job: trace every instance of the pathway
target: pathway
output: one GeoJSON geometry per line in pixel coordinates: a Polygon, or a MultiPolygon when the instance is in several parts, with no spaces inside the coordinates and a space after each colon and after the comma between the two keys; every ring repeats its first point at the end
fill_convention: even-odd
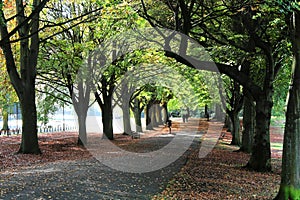
{"type": "MultiPolygon", "coordinates": [[[[199,147],[199,136],[198,139],[194,140],[189,150],[184,153],[180,158],[168,166],[152,172],[142,173],[131,173],[119,171],[106,166],[100,162],[94,157],[86,160],[72,161],[60,161],[53,163],[42,165],[29,167],[14,171],[6,171],[0,172],[0,199],[63,199],[149,199],[154,195],[164,189],[169,180],[182,168],[186,162],[191,149],[199,147]]],[[[144,152],[156,150],[170,143],[175,135],[163,134],[154,136],[156,137],[143,138],[132,144],[139,148],[144,152]]],[[[194,135],[195,131],[189,132],[189,127],[198,127],[197,120],[192,121],[182,126],[185,131],[175,131],[175,134],[184,134],[188,137],[194,135]]],[[[111,157],[107,156],[106,159],[115,159],[114,155],[111,157]]],[[[139,155],[144,156],[141,152],[139,155]]],[[[200,134],[199,130],[196,134],[200,134]]]]}

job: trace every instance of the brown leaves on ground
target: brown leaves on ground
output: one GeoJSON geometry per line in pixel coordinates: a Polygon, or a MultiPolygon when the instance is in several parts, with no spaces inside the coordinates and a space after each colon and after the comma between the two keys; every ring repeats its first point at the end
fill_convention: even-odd
{"type": "MultiPolygon", "coordinates": [[[[279,189],[280,183],[280,168],[281,160],[278,156],[278,150],[274,151],[272,150],[272,158],[273,172],[269,173],[261,173],[247,170],[244,167],[247,163],[251,155],[241,152],[237,152],[238,148],[230,145],[231,134],[226,132],[224,137],[215,148],[208,156],[202,159],[198,158],[198,151],[192,152],[186,165],[181,170],[169,183],[166,189],[160,194],[156,195],[153,199],[205,199],[209,200],[232,199],[242,199],[246,200],[253,199],[273,199],[276,195],[279,189]]],[[[276,142],[282,141],[282,133],[271,134],[272,138],[271,141],[276,142]]]]}
{"type": "Polygon", "coordinates": [[[20,146],[21,136],[9,136],[11,137],[3,136],[0,137],[0,171],[7,170],[12,170],[37,164],[43,164],[56,161],[63,160],[71,160],[84,159],[92,156],[82,147],[77,145],[77,141],[78,133],[67,132],[63,133],[57,133],[39,134],[39,144],[42,154],[40,155],[20,154],[16,154],[20,146]]]}

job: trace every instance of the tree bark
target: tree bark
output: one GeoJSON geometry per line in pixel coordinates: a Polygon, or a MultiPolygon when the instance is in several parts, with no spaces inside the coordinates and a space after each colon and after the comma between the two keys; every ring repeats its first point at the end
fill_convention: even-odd
{"type": "Polygon", "coordinates": [[[278,194],[275,199],[279,200],[300,199],[300,169],[299,165],[300,161],[300,112],[299,114],[300,106],[300,11],[295,11],[293,16],[288,17],[293,25],[291,28],[292,32],[291,36],[292,36],[293,51],[294,59],[292,72],[293,74],[292,79],[292,83],[289,91],[289,95],[286,116],[286,121],[284,133],[283,155],[282,160],[282,166],[281,181],[280,188],[278,194]]]}
{"type": "Polygon", "coordinates": [[[255,111],[254,102],[249,98],[247,93],[244,92],[245,96],[244,97],[244,102],[243,121],[243,129],[244,127],[242,134],[242,143],[241,147],[239,151],[241,151],[247,153],[251,153],[252,151],[253,140],[254,136],[255,126],[255,111]]]}
{"type": "MultiPolygon", "coordinates": [[[[242,139],[242,145],[240,149],[238,150],[247,153],[252,153],[252,149],[254,137],[255,129],[255,114],[256,116],[255,109],[255,103],[253,98],[251,94],[248,90],[244,89],[243,92],[244,98],[243,107],[244,105],[243,116],[243,123],[242,121],[243,126],[242,139]]],[[[250,77],[250,65],[251,63],[247,60],[243,63],[241,71],[245,73],[246,75],[250,77]]]]}
{"type": "Polygon", "coordinates": [[[159,103],[157,104],[156,105],[156,120],[158,125],[163,125],[162,114],[162,108],[159,103]]]}
{"type": "Polygon", "coordinates": [[[134,104],[133,109],[135,121],[136,127],[136,132],[143,132],[142,127],[141,119],[141,115],[142,109],[141,110],[139,103],[140,105],[140,101],[138,99],[134,99],[134,103],[133,101],[134,104]]]}
{"type": "Polygon", "coordinates": [[[103,134],[103,139],[107,139],[112,140],[114,139],[113,132],[113,114],[112,99],[115,86],[113,81],[111,80],[115,80],[115,75],[112,75],[110,81],[107,80],[107,77],[103,76],[101,80],[101,85],[98,85],[98,91],[94,92],[95,97],[97,102],[101,109],[102,113],[103,134]],[[101,99],[100,94],[100,92],[102,97],[101,99]]]}
{"type": "Polygon", "coordinates": [[[222,120],[223,118],[223,116],[221,104],[217,103],[219,104],[216,104],[215,109],[215,118],[218,120],[222,120]]]}
{"type": "Polygon", "coordinates": [[[39,148],[37,132],[37,115],[35,101],[35,88],[32,84],[30,87],[26,87],[27,91],[22,99],[21,97],[20,99],[22,115],[22,138],[20,147],[18,151],[18,153],[29,154],[40,154],[41,152],[40,148],[39,148]]]}
{"type": "MultiPolygon", "coordinates": [[[[271,158],[270,139],[270,135],[269,131],[271,115],[272,104],[272,94],[269,94],[269,95],[265,97],[261,97],[260,99],[256,101],[256,128],[254,140],[251,157],[248,163],[247,162],[247,167],[256,171],[264,172],[265,171],[271,171],[271,158]]],[[[267,93],[271,93],[272,92],[271,88],[267,93]]]]}
{"type": "Polygon", "coordinates": [[[224,128],[228,129],[227,130],[227,132],[231,132],[233,128],[232,127],[232,123],[228,114],[228,112],[225,117],[224,128]]]}
{"type": "Polygon", "coordinates": [[[36,68],[38,56],[39,44],[39,37],[38,33],[39,25],[39,14],[41,10],[45,5],[47,1],[34,0],[31,6],[32,8],[30,17],[27,17],[25,11],[25,4],[20,0],[16,0],[16,6],[17,12],[16,19],[18,26],[11,32],[18,32],[20,39],[20,61],[19,59],[20,67],[20,74],[18,71],[12,50],[10,40],[10,36],[14,34],[8,34],[8,26],[6,23],[4,12],[0,12],[1,18],[0,28],[1,36],[0,45],[4,53],[6,61],[6,67],[12,84],[18,96],[21,105],[22,115],[22,128],[22,138],[20,148],[18,152],[19,153],[41,154],[38,144],[37,127],[37,117],[35,101],[35,88],[36,68]]]}
{"type": "Polygon", "coordinates": [[[132,129],[131,131],[130,115],[130,110],[128,101],[124,100],[126,101],[123,101],[121,106],[123,114],[123,126],[124,130],[123,134],[126,135],[132,134],[131,133],[132,129]]]}
{"type": "Polygon", "coordinates": [[[88,141],[87,140],[86,123],[87,116],[87,112],[83,112],[79,114],[78,117],[79,133],[77,144],[80,145],[86,145],[88,141]]]}
{"type": "Polygon", "coordinates": [[[110,96],[106,96],[108,97],[103,97],[103,103],[101,107],[102,113],[103,132],[104,133],[103,137],[106,139],[112,140],[114,139],[113,132],[113,118],[112,101],[112,97],[110,96]]]}
{"type": "Polygon", "coordinates": [[[162,106],[162,115],[163,123],[166,124],[166,123],[169,119],[168,110],[167,104],[165,101],[162,106]]]}
{"type": "Polygon", "coordinates": [[[90,94],[90,92],[91,90],[89,81],[87,81],[86,87],[84,90],[84,85],[82,81],[78,83],[78,94],[74,94],[74,91],[72,90],[73,86],[71,86],[70,85],[69,90],[71,94],[73,106],[75,111],[77,115],[77,119],[79,128],[79,132],[77,144],[80,145],[86,145],[87,143],[87,139],[86,122],[87,114],[89,106],[90,94]],[[78,95],[76,98],[75,95],[78,95]]]}
{"type": "Polygon", "coordinates": [[[238,112],[230,111],[232,112],[228,112],[228,114],[232,123],[232,131],[231,129],[232,138],[231,145],[235,145],[239,146],[241,145],[240,134],[240,123],[238,115],[238,112]]]}
{"type": "Polygon", "coordinates": [[[9,135],[9,131],[8,120],[8,109],[6,108],[5,107],[2,111],[3,123],[2,128],[0,134],[0,136],[3,131],[4,133],[2,134],[6,134],[9,135]]]}
{"type": "Polygon", "coordinates": [[[153,127],[158,127],[158,124],[156,116],[157,110],[156,104],[155,103],[153,104],[152,105],[150,109],[150,113],[151,121],[153,127]]]}
{"type": "MultiPolygon", "coordinates": [[[[81,71],[77,74],[79,80],[77,84],[77,90],[73,90],[74,88],[73,83],[69,85],[68,86],[69,91],[71,98],[72,96],[72,101],[74,109],[77,115],[78,124],[79,128],[79,133],[77,143],[79,145],[86,145],[88,141],[87,140],[86,121],[89,104],[91,88],[91,83],[89,79],[88,78],[90,73],[91,67],[91,63],[89,58],[89,62],[87,72],[81,71]],[[88,74],[86,75],[83,74],[88,74]]],[[[83,67],[81,70],[85,70],[83,67]]]]}
{"type": "Polygon", "coordinates": [[[145,110],[146,125],[146,130],[153,130],[153,127],[151,119],[151,114],[150,110],[151,106],[150,104],[147,104],[145,110]]]}

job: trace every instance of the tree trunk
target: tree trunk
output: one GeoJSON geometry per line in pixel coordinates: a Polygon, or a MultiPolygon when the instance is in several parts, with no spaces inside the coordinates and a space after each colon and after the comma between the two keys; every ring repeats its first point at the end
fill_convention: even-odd
{"type": "Polygon", "coordinates": [[[83,112],[77,115],[78,117],[79,133],[77,144],[80,145],[86,145],[88,141],[87,140],[86,124],[87,112],[83,112]]]}
{"type": "Polygon", "coordinates": [[[141,115],[142,109],[140,109],[140,105],[139,107],[140,101],[138,99],[134,99],[134,105],[132,109],[133,109],[134,116],[135,120],[136,128],[136,132],[142,132],[143,130],[142,131],[141,115]]]}
{"type": "Polygon", "coordinates": [[[112,140],[114,139],[113,134],[113,111],[112,102],[113,88],[115,87],[111,86],[110,86],[109,90],[107,87],[108,83],[106,79],[104,77],[101,82],[101,87],[99,86],[97,87],[102,89],[100,89],[102,96],[102,100],[99,93],[100,92],[94,92],[95,97],[97,102],[101,109],[102,114],[103,134],[103,139],[107,139],[112,140]]]}
{"type": "Polygon", "coordinates": [[[153,104],[152,105],[150,109],[150,115],[153,128],[154,127],[158,127],[158,125],[156,115],[157,109],[155,108],[157,108],[155,103],[153,104]]]}
{"type": "Polygon", "coordinates": [[[233,111],[228,113],[230,117],[230,119],[232,123],[232,131],[231,129],[232,138],[231,145],[235,145],[240,146],[241,143],[240,138],[240,123],[238,115],[238,112],[235,112],[233,111]]]}
{"type": "Polygon", "coordinates": [[[227,128],[227,131],[230,132],[231,132],[233,128],[232,125],[233,127],[232,123],[232,122],[228,114],[228,112],[225,117],[224,128],[227,128]]]}
{"type": "Polygon", "coordinates": [[[255,126],[255,111],[254,102],[249,98],[247,94],[245,94],[244,101],[243,121],[243,127],[244,127],[242,135],[242,145],[240,149],[240,151],[248,153],[251,153],[252,151],[253,140],[254,136],[255,126]]]}
{"type": "Polygon", "coordinates": [[[89,106],[90,94],[91,90],[90,85],[91,85],[89,80],[84,77],[80,74],[78,72],[78,78],[82,79],[77,83],[77,89],[75,92],[73,89],[73,85],[70,85],[69,90],[71,98],[72,96],[72,101],[74,109],[77,115],[78,124],[79,128],[79,133],[77,143],[79,145],[86,145],[88,141],[87,140],[86,122],[87,114],[89,106]]]}
{"type": "Polygon", "coordinates": [[[122,134],[126,135],[130,134],[132,130],[131,131],[130,116],[130,112],[129,105],[128,101],[123,101],[122,104],[121,109],[122,107],[123,117],[123,123],[124,133],[122,134]]]}
{"type": "Polygon", "coordinates": [[[153,130],[153,128],[151,118],[151,114],[150,109],[151,105],[149,104],[147,104],[145,110],[146,124],[146,130],[153,130]]]}
{"type": "Polygon", "coordinates": [[[18,153],[31,154],[41,154],[41,150],[40,150],[38,142],[37,129],[37,115],[35,101],[35,88],[33,84],[31,87],[27,87],[26,93],[25,91],[24,97],[20,99],[22,114],[22,139],[20,147],[18,153]]]}
{"type": "Polygon", "coordinates": [[[219,104],[216,104],[215,109],[215,118],[219,121],[223,119],[222,108],[221,109],[221,104],[217,103],[219,104]]]}
{"type": "Polygon", "coordinates": [[[106,96],[108,97],[103,97],[103,105],[101,106],[102,114],[103,132],[104,133],[103,137],[106,139],[112,140],[114,139],[113,134],[113,115],[112,104],[112,100],[111,96],[106,96]]]}
{"type": "Polygon", "coordinates": [[[169,119],[168,111],[167,104],[168,103],[163,103],[162,108],[162,115],[163,123],[166,124],[166,123],[169,119]]]}
{"type": "Polygon", "coordinates": [[[16,19],[18,27],[17,31],[19,36],[21,39],[19,47],[20,52],[19,56],[20,58],[17,62],[12,51],[8,30],[8,26],[3,12],[0,12],[1,23],[0,24],[1,40],[2,40],[0,45],[5,56],[7,72],[8,72],[11,82],[17,94],[20,101],[22,112],[22,120],[23,124],[21,145],[18,153],[25,153],[40,154],[41,152],[38,145],[37,126],[37,117],[35,101],[35,86],[36,70],[39,47],[39,37],[38,33],[39,25],[39,13],[46,3],[47,1],[40,2],[39,0],[34,0],[31,6],[32,10],[30,11],[25,9],[25,5],[22,0],[15,1],[17,13],[15,20],[16,19]],[[27,12],[32,13],[26,16],[27,12]],[[19,63],[18,68],[15,62],[19,63]]]}
{"type": "Polygon", "coordinates": [[[160,104],[156,104],[156,120],[158,125],[163,125],[162,114],[162,106],[161,108],[160,104]]]}
{"type": "MultiPolygon", "coordinates": [[[[242,141],[242,145],[240,149],[238,150],[247,153],[252,153],[252,149],[254,137],[255,129],[255,118],[256,120],[255,113],[255,103],[251,94],[248,90],[243,90],[244,98],[243,107],[244,105],[243,116],[243,124],[242,141]]],[[[250,77],[250,62],[246,60],[243,64],[242,66],[242,70],[246,75],[250,77]]]]}
{"type": "Polygon", "coordinates": [[[292,73],[293,71],[292,83],[289,91],[289,95],[286,116],[286,121],[284,133],[283,155],[282,160],[282,165],[281,182],[279,192],[275,199],[278,200],[300,199],[300,178],[299,180],[300,172],[300,112],[299,114],[300,106],[300,11],[295,11],[294,16],[289,18],[294,20],[292,24],[296,27],[292,27],[293,32],[292,37],[294,60],[293,66],[292,73]]]}
{"type": "Polygon", "coordinates": [[[2,112],[3,121],[3,125],[0,133],[0,136],[3,130],[4,133],[5,134],[9,135],[9,131],[8,120],[8,109],[6,108],[4,108],[2,112]]]}
{"type": "Polygon", "coordinates": [[[248,163],[247,162],[247,167],[256,171],[264,172],[265,171],[271,171],[271,159],[270,138],[270,134],[269,132],[271,115],[272,103],[272,91],[270,88],[269,91],[264,91],[269,94],[265,97],[261,97],[260,99],[256,101],[256,128],[254,140],[251,157],[248,163]]]}

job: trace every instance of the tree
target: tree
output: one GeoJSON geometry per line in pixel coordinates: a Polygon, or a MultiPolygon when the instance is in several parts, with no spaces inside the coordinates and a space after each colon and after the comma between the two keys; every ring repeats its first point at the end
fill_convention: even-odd
{"type": "Polygon", "coordinates": [[[94,42],[97,44],[99,49],[96,49],[97,57],[93,58],[99,65],[100,69],[95,72],[94,80],[95,88],[93,92],[96,100],[99,105],[102,112],[102,118],[104,137],[113,141],[113,125],[112,127],[113,119],[113,96],[117,83],[126,72],[127,71],[128,63],[123,63],[125,56],[119,48],[124,49],[129,46],[124,42],[124,38],[120,39],[113,37],[116,36],[120,36],[122,32],[125,32],[132,27],[138,26],[139,20],[131,8],[127,4],[123,4],[118,1],[103,10],[106,15],[105,19],[100,27],[102,29],[95,29],[94,31],[98,30],[104,32],[105,37],[95,38],[94,42]]]}
{"type": "Polygon", "coordinates": [[[4,52],[6,63],[6,67],[12,84],[20,101],[22,113],[22,139],[19,151],[19,153],[27,153],[40,154],[41,152],[38,144],[37,131],[37,115],[35,101],[35,85],[36,69],[39,47],[39,37],[38,33],[39,29],[39,15],[42,9],[48,1],[32,0],[30,8],[21,0],[16,0],[16,14],[11,18],[6,18],[4,9],[8,9],[2,0],[0,2],[0,29],[1,35],[0,46],[4,52]],[[20,38],[17,42],[20,42],[19,59],[13,54],[11,37],[16,34],[17,32],[20,38]],[[14,27],[11,28],[13,19],[16,19],[17,23],[14,27]],[[21,66],[16,66],[18,62],[21,66]]]}
{"type": "Polygon", "coordinates": [[[231,133],[232,135],[232,139],[231,144],[240,146],[241,145],[240,134],[240,127],[239,112],[241,111],[243,104],[243,98],[244,98],[242,93],[240,84],[235,81],[236,80],[228,79],[228,76],[226,82],[225,80],[227,78],[224,78],[225,85],[225,89],[227,97],[226,99],[227,101],[227,105],[226,112],[228,115],[231,121],[232,125],[231,133]]]}
{"type": "Polygon", "coordinates": [[[300,159],[300,117],[299,113],[300,107],[300,61],[300,7],[298,3],[293,1],[289,2],[280,2],[282,7],[286,14],[286,21],[289,26],[291,40],[292,42],[293,61],[292,70],[292,78],[290,87],[289,92],[287,109],[286,114],[286,122],[284,132],[284,141],[283,148],[282,167],[281,180],[280,189],[276,198],[277,200],[300,199],[300,182],[299,178],[300,170],[299,164],[300,162],[299,157],[300,159]]]}
{"type": "MultiPolygon", "coordinates": [[[[35,100],[36,99],[35,92],[36,69],[40,44],[41,43],[39,35],[41,30],[46,30],[50,27],[58,27],[73,21],[72,17],[56,23],[54,18],[47,18],[41,22],[40,17],[41,12],[44,8],[46,13],[45,5],[47,4],[48,0],[35,0],[25,3],[21,0],[16,0],[16,5],[13,6],[11,1],[4,2],[0,0],[0,31],[1,35],[0,46],[5,56],[7,72],[8,72],[11,82],[15,90],[20,102],[22,114],[22,139],[19,151],[19,153],[25,153],[40,154],[41,152],[38,145],[37,128],[37,114],[35,100]],[[19,44],[18,54],[14,54],[11,46],[15,43],[19,44]],[[16,13],[10,11],[12,8],[16,8],[16,13]],[[17,36],[17,40],[13,38],[17,36]]],[[[53,34],[42,40],[45,41],[57,34],[60,31],[54,31],[53,34]]],[[[84,18],[85,15],[76,18],[74,19],[84,18]]]]}
{"type": "MultiPolygon", "coordinates": [[[[217,60],[216,64],[220,72],[225,74],[237,81],[242,85],[244,89],[249,91],[253,97],[256,103],[256,132],[254,142],[253,152],[247,166],[252,169],[259,171],[267,171],[271,170],[271,165],[270,161],[271,157],[269,130],[271,114],[273,103],[272,99],[273,95],[273,84],[278,73],[282,65],[282,58],[285,54],[282,50],[287,44],[286,32],[287,30],[283,20],[283,15],[278,10],[276,6],[273,2],[269,1],[264,2],[256,1],[243,2],[235,1],[227,3],[223,1],[211,2],[181,1],[176,1],[168,2],[160,8],[169,9],[162,14],[169,16],[171,20],[164,20],[158,17],[157,7],[147,7],[143,0],[141,14],[149,21],[152,26],[166,27],[189,35],[198,42],[206,47],[218,45],[241,50],[243,54],[237,53],[236,57],[237,61],[233,62],[233,57],[229,57],[231,62],[225,64],[217,60]],[[246,55],[251,61],[251,69],[261,70],[263,75],[261,82],[255,82],[246,74],[239,70],[241,55],[246,55]],[[252,65],[259,63],[256,67],[252,65]],[[277,27],[283,27],[279,30],[277,27]]],[[[208,62],[201,62],[200,58],[191,64],[184,53],[179,55],[167,50],[166,55],[174,58],[178,61],[194,68],[196,62],[199,68],[209,70],[213,64],[208,62]]],[[[187,45],[185,41],[181,41],[183,50],[187,45]]]]}
{"type": "Polygon", "coordinates": [[[52,37],[51,41],[47,41],[42,45],[40,59],[45,61],[42,61],[38,68],[38,82],[40,86],[39,91],[58,100],[62,101],[68,104],[72,104],[77,115],[79,129],[78,144],[82,145],[87,143],[86,122],[87,113],[90,103],[91,83],[90,77],[95,67],[91,61],[90,51],[94,46],[89,43],[93,40],[94,35],[91,30],[91,27],[94,27],[98,20],[99,16],[98,9],[102,10],[100,6],[91,2],[85,2],[85,5],[75,2],[56,2],[51,6],[54,8],[47,13],[47,17],[59,20],[64,20],[69,17],[75,18],[71,22],[64,24],[59,27],[49,28],[48,31],[43,33],[43,38],[49,38],[49,33],[56,31],[60,33],[52,37]]]}
{"type": "MultiPolygon", "coordinates": [[[[117,97],[114,100],[115,103],[113,104],[120,106],[122,110],[123,116],[123,130],[124,128],[123,134],[126,135],[130,135],[132,131],[131,127],[130,118],[130,97],[133,91],[132,90],[132,85],[129,84],[127,80],[121,82],[121,86],[116,89],[115,93],[117,97]]],[[[113,107],[115,107],[114,105],[113,107]]]]}

